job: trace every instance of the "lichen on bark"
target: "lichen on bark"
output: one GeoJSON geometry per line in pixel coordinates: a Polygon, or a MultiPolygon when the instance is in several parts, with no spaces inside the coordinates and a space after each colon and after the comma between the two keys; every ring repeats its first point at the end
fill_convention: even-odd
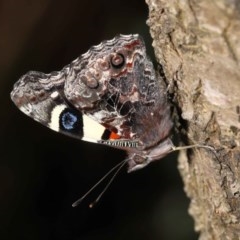
{"type": "Polygon", "coordinates": [[[157,61],[161,64],[169,84],[169,91],[173,96],[174,103],[180,111],[180,118],[187,123],[185,127],[188,143],[196,143],[212,145],[216,150],[217,157],[210,151],[203,149],[195,149],[189,154],[181,153],[179,159],[179,169],[185,185],[185,191],[191,202],[189,210],[195,221],[195,230],[200,232],[200,239],[240,239],[240,112],[240,2],[231,0],[216,0],[212,1],[202,0],[198,1],[194,0],[146,0],[149,7],[149,18],[147,22],[149,26],[157,61]]]}

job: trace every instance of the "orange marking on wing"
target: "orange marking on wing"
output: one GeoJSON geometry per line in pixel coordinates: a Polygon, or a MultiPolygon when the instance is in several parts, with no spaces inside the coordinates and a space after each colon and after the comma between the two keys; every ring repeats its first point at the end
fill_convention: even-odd
{"type": "Polygon", "coordinates": [[[119,139],[121,137],[119,135],[113,132],[112,131],[109,137],[109,139],[114,139],[112,140],[116,139],[119,139]]]}

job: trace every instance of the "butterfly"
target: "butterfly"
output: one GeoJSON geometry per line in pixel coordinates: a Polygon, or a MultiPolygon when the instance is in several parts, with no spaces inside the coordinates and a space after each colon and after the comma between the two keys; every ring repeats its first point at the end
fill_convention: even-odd
{"type": "MultiPolygon", "coordinates": [[[[168,102],[166,86],[164,79],[154,68],[153,64],[147,55],[144,40],[137,34],[119,35],[111,40],[101,42],[100,44],[92,47],[85,53],[60,70],[46,74],[35,71],[31,71],[22,76],[15,84],[11,94],[11,99],[20,110],[30,117],[53,130],[81,140],[105,145],[125,150],[129,157],[123,162],[128,164],[128,172],[134,171],[144,167],[153,161],[160,159],[170,152],[180,149],[174,147],[170,138],[173,124],[171,116],[170,106],[168,102]]],[[[186,146],[190,148],[194,146],[186,146]]]]}

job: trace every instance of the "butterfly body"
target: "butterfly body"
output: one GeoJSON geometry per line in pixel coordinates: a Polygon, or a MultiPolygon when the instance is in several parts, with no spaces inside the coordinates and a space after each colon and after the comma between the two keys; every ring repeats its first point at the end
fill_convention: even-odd
{"type": "Polygon", "coordinates": [[[42,124],[56,131],[79,139],[102,144],[126,150],[128,154],[129,171],[136,170],[145,166],[150,162],[166,155],[173,148],[169,137],[172,126],[169,105],[167,101],[166,90],[163,79],[155,71],[153,65],[147,56],[144,42],[138,34],[133,35],[120,35],[109,41],[105,41],[98,45],[93,47],[87,52],[59,71],[48,74],[32,71],[24,75],[14,86],[11,97],[18,108],[26,114],[42,124]]]}

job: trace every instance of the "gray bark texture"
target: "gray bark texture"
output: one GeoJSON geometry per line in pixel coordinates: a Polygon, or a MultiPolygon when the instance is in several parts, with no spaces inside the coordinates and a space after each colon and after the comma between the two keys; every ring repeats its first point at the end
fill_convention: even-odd
{"type": "Polygon", "coordinates": [[[169,91],[173,96],[173,100],[180,112],[180,117],[186,124],[182,127],[186,130],[187,144],[206,144],[212,146],[216,149],[216,155],[206,149],[196,148],[189,152],[180,154],[179,161],[179,169],[183,179],[186,193],[191,200],[189,211],[195,222],[195,230],[199,232],[201,240],[219,239],[224,240],[228,239],[232,240],[240,239],[240,0],[146,0],[149,8],[149,18],[147,22],[149,26],[157,61],[162,65],[169,85],[169,91]]]}

